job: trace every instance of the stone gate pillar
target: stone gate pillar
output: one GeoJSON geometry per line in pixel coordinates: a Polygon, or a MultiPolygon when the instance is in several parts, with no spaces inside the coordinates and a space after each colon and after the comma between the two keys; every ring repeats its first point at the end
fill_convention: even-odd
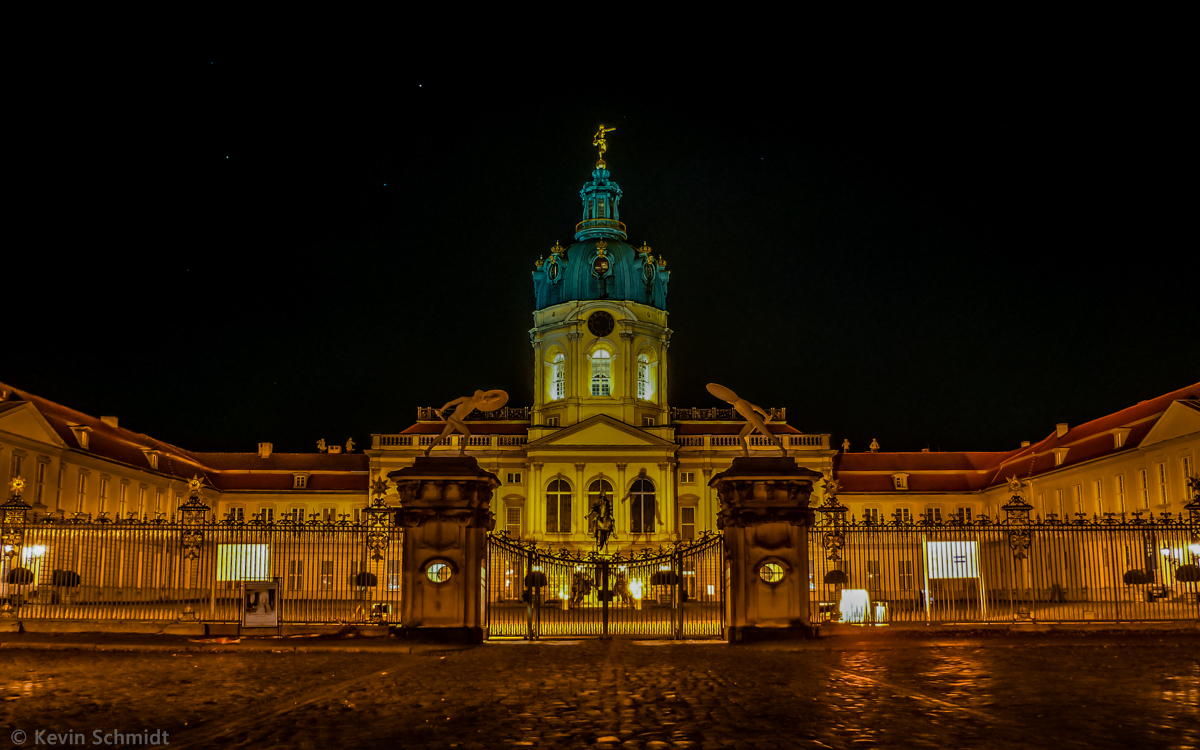
{"type": "Polygon", "coordinates": [[[797,465],[794,458],[734,458],[732,467],[709,480],[719,496],[718,528],[723,531],[728,569],[726,600],[726,639],[731,642],[785,638],[804,638],[814,634],[809,609],[809,528],[813,525],[815,513],[809,506],[814,481],[823,475],[797,465]]]}
{"type": "Polygon", "coordinates": [[[442,641],[481,642],[484,636],[484,620],[487,541],[486,534],[495,527],[495,518],[489,507],[493,492],[500,484],[496,475],[481,469],[474,457],[417,457],[413,466],[391,472],[387,475],[396,484],[401,500],[397,524],[403,526],[402,555],[401,635],[442,641]]]}

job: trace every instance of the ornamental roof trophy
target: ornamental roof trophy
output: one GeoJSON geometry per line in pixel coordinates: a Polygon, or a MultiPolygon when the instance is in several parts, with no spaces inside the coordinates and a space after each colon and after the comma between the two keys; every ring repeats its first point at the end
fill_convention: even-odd
{"type": "Polygon", "coordinates": [[[465,419],[472,411],[489,412],[499,409],[507,403],[508,395],[505,391],[497,389],[486,391],[476,390],[473,395],[452,400],[436,411],[438,417],[447,423],[440,435],[426,449],[425,456],[429,456],[433,448],[453,431],[461,433],[464,437],[460,442],[460,455],[465,455],[466,440],[471,434],[465,423],[465,419]],[[448,417],[443,416],[443,411],[455,405],[454,413],[448,417]]]}
{"type": "Polygon", "coordinates": [[[739,434],[738,439],[746,456],[750,456],[748,448],[749,444],[748,437],[751,432],[756,430],[777,446],[786,458],[787,452],[783,445],[782,440],[771,432],[765,424],[771,420],[771,415],[760,407],[750,403],[729,389],[716,383],[708,383],[706,389],[714,396],[731,404],[736,412],[748,421],[739,434]]]}

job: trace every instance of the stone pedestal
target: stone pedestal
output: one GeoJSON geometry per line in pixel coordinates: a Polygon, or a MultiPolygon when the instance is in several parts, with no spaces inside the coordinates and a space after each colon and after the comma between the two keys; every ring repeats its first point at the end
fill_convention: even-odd
{"type": "Polygon", "coordinates": [[[403,527],[403,569],[401,615],[401,635],[409,638],[476,643],[483,641],[486,573],[487,532],[494,528],[495,518],[489,508],[493,490],[501,484],[495,475],[481,469],[473,457],[420,457],[412,466],[389,473],[389,478],[396,484],[401,500],[397,523],[403,527]]]}
{"type": "Polygon", "coordinates": [[[808,531],[814,522],[815,511],[808,507],[815,480],[822,477],[819,473],[797,465],[793,458],[744,458],[735,458],[729,469],[713,477],[709,484],[718,492],[720,504],[717,527],[723,531],[728,569],[726,600],[726,638],[729,642],[809,637],[814,634],[809,609],[808,531]]]}

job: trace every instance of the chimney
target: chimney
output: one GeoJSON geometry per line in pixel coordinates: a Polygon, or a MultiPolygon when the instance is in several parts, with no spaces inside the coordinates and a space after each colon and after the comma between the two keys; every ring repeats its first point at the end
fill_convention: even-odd
{"type": "Polygon", "coordinates": [[[1028,447],[1030,445],[1030,441],[1021,441],[1020,446],[1022,448],[1028,447]]]}
{"type": "Polygon", "coordinates": [[[268,458],[272,454],[273,444],[269,442],[260,442],[258,445],[258,454],[260,458],[268,458]]]}
{"type": "Polygon", "coordinates": [[[1056,423],[1056,434],[1058,438],[1062,438],[1068,431],[1069,427],[1068,423],[1056,423]]]}
{"type": "Polygon", "coordinates": [[[99,419],[106,425],[113,428],[118,428],[118,417],[114,416],[103,416],[99,419]]]}

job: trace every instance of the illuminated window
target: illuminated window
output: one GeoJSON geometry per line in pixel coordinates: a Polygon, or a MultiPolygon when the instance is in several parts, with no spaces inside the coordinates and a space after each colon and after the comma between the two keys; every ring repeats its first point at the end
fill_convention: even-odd
{"type": "Polygon", "coordinates": [[[1123,475],[1116,475],[1117,511],[1123,513],[1126,511],[1125,498],[1125,491],[1123,475]]]}
{"type": "Polygon", "coordinates": [[[290,560],[288,563],[288,574],[287,579],[288,589],[294,591],[298,591],[303,589],[304,564],[304,560],[290,560]]]}
{"type": "Polygon", "coordinates": [[[101,476],[99,483],[99,508],[100,512],[105,512],[109,510],[107,506],[109,477],[101,476]]]}
{"type": "Polygon", "coordinates": [[[546,497],[546,532],[551,533],[569,533],[571,529],[571,488],[567,481],[562,479],[554,479],[548,486],[546,497]]]}
{"type": "Polygon", "coordinates": [[[654,533],[656,502],[655,489],[653,484],[649,479],[642,477],[634,480],[630,493],[630,533],[654,533]]]}
{"type": "Polygon", "coordinates": [[[325,560],[321,562],[321,589],[332,589],[334,584],[334,562],[330,560],[325,560]]]}
{"type": "Polygon", "coordinates": [[[506,523],[505,527],[507,532],[510,537],[519,538],[521,535],[521,508],[518,506],[508,506],[506,509],[506,523]]]}
{"type": "Polygon", "coordinates": [[[218,544],[217,581],[237,581],[270,580],[269,545],[263,544],[218,544]]]}
{"type": "Polygon", "coordinates": [[[1144,509],[1150,507],[1149,498],[1149,494],[1147,470],[1143,469],[1140,472],[1141,496],[1142,501],[1141,506],[1144,509]]]}
{"type": "Polygon", "coordinates": [[[565,398],[565,356],[561,353],[557,353],[554,358],[551,367],[551,376],[550,380],[551,384],[550,396],[551,400],[556,400],[565,398]]]}
{"type": "Polygon", "coordinates": [[[395,591],[400,590],[402,583],[402,560],[388,560],[387,572],[387,586],[388,590],[395,591]]]}
{"type": "Polygon", "coordinates": [[[1065,505],[1065,498],[1062,489],[1055,489],[1055,503],[1058,514],[1061,517],[1065,517],[1067,513],[1067,509],[1065,505]]]}
{"type": "Polygon", "coordinates": [[[1159,503],[1165,506],[1169,502],[1167,482],[1166,462],[1157,464],[1158,490],[1159,503]]]}
{"type": "Polygon", "coordinates": [[[652,392],[652,388],[650,378],[650,366],[648,357],[644,354],[638,356],[637,365],[638,381],[637,386],[639,399],[647,400],[651,398],[652,392]]]}
{"type": "Polygon", "coordinates": [[[1102,514],[1104,511],[1103,494],[1103,486],[1101,478],[1094,481],[1094,488],[1097,512],[1102,514]]]}
{"type": "Polygon", "coordinates": [[[147,492],[148,488],[144,485],[139,486],[138,501],[138,509],[137,507],[138,517],[144,516],[146,508],[147,492]]]}
{"type": "Polygon", "coordinates": [[[83,512],[83,510],[86,497],[87,485],[87,475],[81,469],[78,477],[77,498],[77,511],[83,512]]]}
{"type": "Polygon", "coordinates": [[[603,349],[599,349],[592,355],[591,362],[592,371],[591,386],[591,396],[611,396],[611,358],[609,352],[603,349]]]}
{"type": "Polygon", "coordinates": [[[680,508],[681,516],[681,524],[680,535],[682,540],[691,540],[695,538],[695,520],[696,508],[693,506],[686,506],[680,508]]]}

